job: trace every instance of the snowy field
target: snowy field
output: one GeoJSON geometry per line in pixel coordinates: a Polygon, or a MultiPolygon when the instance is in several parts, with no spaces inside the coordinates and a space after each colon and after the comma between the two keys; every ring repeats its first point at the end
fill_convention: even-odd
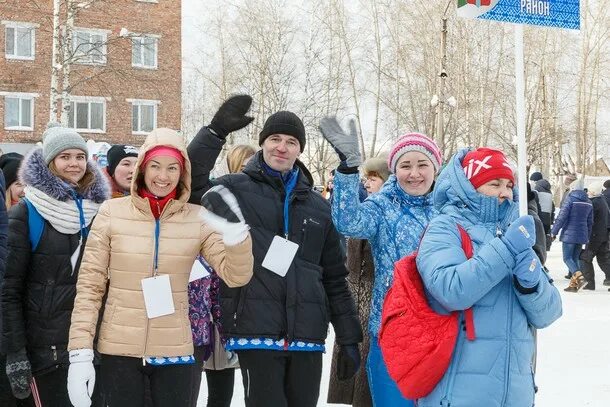
{"type": "MultiPolygon", "coordinates": [[[[563,299],[563,316],[550,327],[538,332],[538,363],[536,381],[539,388],[535,404],[540,407],[610,407],[610,291],[602,285],[603,275],[596,265],[596,291],[582,291],[578,293],[566,293],[562,290],[569,284],[563,277],[567,270],[561,259],[561,243],[555,242],[549,255],[547,265],[563,299]]],[[[323,375],[318,406],[339,406],[325,403],[329,378],[331,349],[334,336],[331,330],[327,343],[328,351],[324,356],[323,375]]],[[[241,377],[238,370],[237,375],[232,407],[244,406],[241,377]]],[[[205,377],[202,384],[198,407],[205,407],[206,392],[205,377]]]]}

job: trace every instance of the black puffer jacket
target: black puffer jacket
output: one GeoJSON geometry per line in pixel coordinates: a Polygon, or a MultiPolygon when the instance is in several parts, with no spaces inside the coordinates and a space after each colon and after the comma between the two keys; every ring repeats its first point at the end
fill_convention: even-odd
{"type": "MultiPolygon", "coordinates": [[[[283,215],[284,187],[281,179],[268,175],[262,168],[262,154],[260,150],[249,162],[243,173],[224,176],[210,183],[208,179],[210,169],[199,165],[199,172],[193,174],[193,189],[197,195],[191,197],[191,201],[197,200],[203,192],[213,184],[220,184],[229,188],[237,198],[246,221],[249,225],[253,243],[254,276],[245,287],[231,289],[222,283],[221,294],[223,329],[225,334],[238,337],[265,337],[323,343],[327,335],[328,323],[332,322],[338,344],[354,344],[362,341],[362,333],[354,303],[346,282],[347,271],[338,233],[333,225],[329,205],[321,195],[313,191],[311,176],[305,167],[297,161],[300,170],[290,206],[289,239],[300,246],[286,277],[281,277],[262,267],[262,262],[274,237],[283,235],[283,215]]],[[[203,128],[189,146],[189,156],[198,158],[201,163],[214,163],[224,141],[203,128]]]]}
{"type": "Polygon", "coordinates": [[[609,210],[604,196],[596,196],[590,198],[593,206],[593,224],[588,245],[593,251],[597,251],[600,246],[608,241],[608,231],[607,226],[608,222],[609,210]]]}
{"type": "MultiPolygon", "coordinates": [[[[8,221],[7,212],[5,204],[5,181],[1,170],[0,172],[0,293],[3,284],[6,266],[7,248],[8,221]]],[[[2,332],[2,317],[1,313],[2,305],[0,302],[0,333],[2,332]]],[[[0,334],[0,354],[2,352],[2,339],[0,334]]]]}
{"type": "MultiPolygon", "coordinates": [[[[72,311],[76,292],[76,285],[80,263],[80,257],[73,272],[70,258],[78,247],[80,233],[70,234],[59,233],[45,218],[43,232],[37,247],[33,253],[29,237],[28,208],[24,200],[18,203],[9,210],[9,224],[8,255],[5,279],[2,293],[3,331],[3,344],[7,353],[14,352],[25,347],[34,373],[40,372],[59,364],[68,364],[67,344],[72,311]]],[[[49,172],[40,154],[35,152],[24,159],[22,177],[26,182],[57,200],[66,200],[70,195],[67,184],[56,182],[57,178],[49,172]]],[[[95,164],[89,164],[97,179],[83,197],[100,203],[109,197],[109,188],[107,182],[95,164]]]]}

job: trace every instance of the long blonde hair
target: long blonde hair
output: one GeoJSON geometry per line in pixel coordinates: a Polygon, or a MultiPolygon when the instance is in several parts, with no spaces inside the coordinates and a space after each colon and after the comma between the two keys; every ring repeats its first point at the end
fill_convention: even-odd
{"type": "Polygon", "coordinates": [[[6,189],[5,194],[5,204],[7,212],[11,207],[12,205],[12,201],[10,188],[12,185],[12,183],[10,187],[9,185],[6,189]]]}
{"type": "Polygon", "coordinates": [[[245,144],[239,144],[235,145],[228,151],[226,159],[229,173],[236,173],[241,172],[243,164],[246,160],[254,155],[257,151],[251,145],[245,144]]]}

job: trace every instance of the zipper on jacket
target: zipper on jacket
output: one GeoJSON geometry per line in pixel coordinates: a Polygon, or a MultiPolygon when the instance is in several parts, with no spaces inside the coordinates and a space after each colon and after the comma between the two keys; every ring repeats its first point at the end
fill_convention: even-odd
{"type": "Polygon", "coordinates": [[[458,335],[455,351],[453,359],[450,364],[448,375],[447,387],[445,393],[445,394],[441,400],[441,406],[445,407],[449,407],[451,403],[452,392],[454,384],[456,373],[455,371],[457,363],[459,363],[461,356],[465,334],[465,331],[461,328],[465,324],[464,313],[460,311],[458,324],[459,328],[458,335]]]}
{"type": "Polygon", "coordinates": [[[511,336],[512,314],[513,303],[511,295],[512,293],[512,287],[510,281],[507,285],[508,289],[508,310],[506,328],[506,357],[505,372],[504,383],[505,383],[503,396],[501,405],[504,406],[506,401],[509,386],[510,366],[511,336]]]}
{"type": "MultiPolygon", "coordinates": [[[[152,273],[151,277],[156,276],[158,271],[158,263],[157,265],[158,257],[158,246],[160,234],[160,223],[159,219],[155,219],[155,235],[154,233],[155,238],[153,256],[153,262],[152,273]]],[[[145,335],[145,341],[143,355],[142,354],[143,366],[147,365],[145,360],[147,347],[148,347],[148,343],[149,337],[148,339],[149,326],[150,322],[148,317],[146,318],[145,335]]]]}
{"type": "Polygon", "coordinates": [[[53,354],[53,360],[56,361],[58,360],[57,350],[56,345],[51,345],[51,349],[53,354]]]}

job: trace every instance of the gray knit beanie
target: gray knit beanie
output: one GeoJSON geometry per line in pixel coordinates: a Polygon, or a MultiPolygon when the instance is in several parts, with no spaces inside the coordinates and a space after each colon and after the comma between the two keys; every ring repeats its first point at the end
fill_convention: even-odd
{"type": "Polygon", "coordinates": [[[85,141],[78,132],[73,129],[61,126],[59,123],[49,123],[43,135],[42,152],[43,157],[47,165],[61,152],[68,149],[78,149],[83,151],[88,157],[88,149],[85,141]]]}

